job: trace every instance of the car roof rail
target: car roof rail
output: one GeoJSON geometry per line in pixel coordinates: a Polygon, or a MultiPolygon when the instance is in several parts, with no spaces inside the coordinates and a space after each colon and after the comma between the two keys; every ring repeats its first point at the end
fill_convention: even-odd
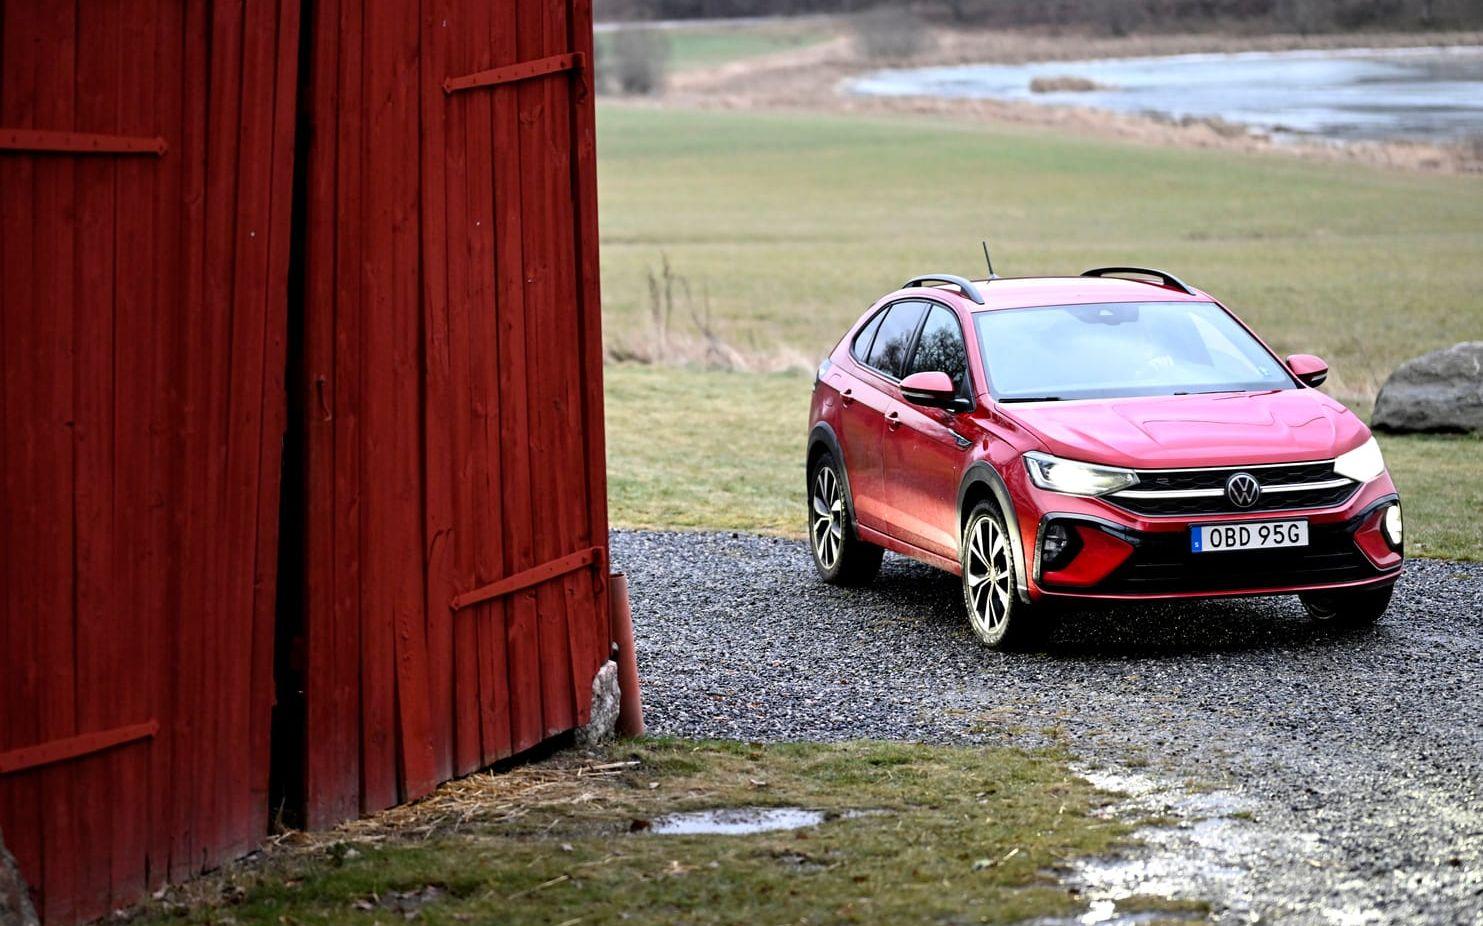
{"type": "Polygon", "coordinates": [[[1126,274],[1135,274],[1160,278],[1162,286],[1175,289],[1189,295],[1195,294],[1191,288],[1176,276],[1160,270],[1148,268],[1136,267],[1116,266],[1090,269],[1083,272],[1080,276],[1087,277],[1103,277],[1126,274]]]}
{"type": "Polygon", "coordinates": [[[945,283],[953,285],[959,288],[967,298],[979,305],[984,305],[985,301],[978,289],[973,283],[962,277],[949,274],[931,274],[911,278],[901,288],[909,288],[921,286],[930,283],[945,283]]]}

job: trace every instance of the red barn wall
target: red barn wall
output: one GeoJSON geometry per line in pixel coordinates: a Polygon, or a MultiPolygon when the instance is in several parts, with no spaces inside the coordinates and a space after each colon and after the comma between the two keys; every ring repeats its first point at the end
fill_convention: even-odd
{"type": "Polygon", "coordinates": [[[129,0],[69,3],[5,0],[0,10],[0,466],[4,482],[0,534],[0,827],[50,924],[94,918],[167,879],[184,877],[249,849],[265,832],[279,461],[284,417],[283,362],[297,25],[296,3],[129,0]]]}
{"type": "Polygon", "coordinates": [[[118,0],[109,3],[0,0],[0,480],[0,827],[52,926],[85,920],[249,850],[266,834],[273,796],[291,795],[316,827],[391,805],[585,722],[592,678],[609,651],[589,0],[376,0],[118,0]]]}
{"type": "Polygon", "coordinates": [[[385,0],[366,6],[342,0],[316,2],[306,84],[309,122],[302,369],[293,389],[304,414],[308,524],[304,611],[307,819],[316,826],[425,794],[436,782],[485,766],[586,721],[594,673],[608,657],[606,530],[589,1],[573,0],[491,3],[480,0],[385,0]]]}

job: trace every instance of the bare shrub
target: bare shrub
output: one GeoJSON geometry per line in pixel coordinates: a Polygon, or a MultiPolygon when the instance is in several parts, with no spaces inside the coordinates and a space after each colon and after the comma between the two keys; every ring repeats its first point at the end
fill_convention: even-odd
{"type": "Polygon", "coordinates": [[[698,300],[688,278],[675,272],[666,255],[661,255],[661,265],[657,272],[651,267],[647,273],[650,330],[639,337],[610,339],[606,349],[607,359],[617,362],[633,362],[645,364],[700,365],[713,369],[750,370],[759,366],[729,343],[712,317],[708,289],[702,286],[698,300]],[[677,312],[681,322],[689,322],[683,329],[676,326],[677,312]]]}
{"type": "Polygon", "coordinates": [[[1041,76],[1035,77],[1030,81],[1029,88],[1032,93],[1079,92],[1088,92],[1113,88],[1087,78],[1076,76],[1064,75],[1062,76],[1041,76]]]}
{"type": "Polygon", "coordinates": [[[602,37],[597,48],[597,84],[603,91],[637,95],[657,95],[663,91],[667,75],[670,53],[669,37],[659,28],[631,26],[616,30],[602,37]]]}
{"type": "Polygon", "coordinates": [[[896,60],[907,59],[930,49],[932,42],[928,28],[909,7],[886,4],[877,6],[857,14],[851,20],[856,51],[861,57],[880,60],[896,60]]]}

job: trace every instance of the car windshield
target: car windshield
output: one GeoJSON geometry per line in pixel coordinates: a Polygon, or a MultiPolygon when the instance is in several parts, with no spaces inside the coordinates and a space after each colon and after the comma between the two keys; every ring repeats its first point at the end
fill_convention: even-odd
{"type": "Polygon", "coordinates": [[[1206,302],[1150,302],[1071,305],[985,311],[975,315],[977,332],[991,387],[999,402],[1247,391],[1295,388],[1295,382],[1277,359],[1217,304],[1206,302]]]}

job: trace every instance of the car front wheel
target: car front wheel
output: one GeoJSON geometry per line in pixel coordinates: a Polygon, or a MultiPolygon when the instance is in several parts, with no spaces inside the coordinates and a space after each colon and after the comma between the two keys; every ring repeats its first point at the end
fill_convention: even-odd
{"type": "Polygon", "coordinates": [[[830,453],[823,453],[818,457],[810,474],[809,523],[810,544],[816,569],[825,582],[838,585],[861,585],[869,583],[879,570],[884,552],[882,548],[859,539],[846,501],[843,476],[838,463],[830,453]]]}
{"type": "Polygon", "coordinates": [[[1012,648],[1036,641],[1046,631],[1045,615],[1019,599],[1016,590],[1016,571],[1014,549],[1003,517],[995,505],[982,501],[974,507],[967,520],[961,545],[962,585],[965,604],[972,630],[985,644],[997,648],[1012,648]]]}

